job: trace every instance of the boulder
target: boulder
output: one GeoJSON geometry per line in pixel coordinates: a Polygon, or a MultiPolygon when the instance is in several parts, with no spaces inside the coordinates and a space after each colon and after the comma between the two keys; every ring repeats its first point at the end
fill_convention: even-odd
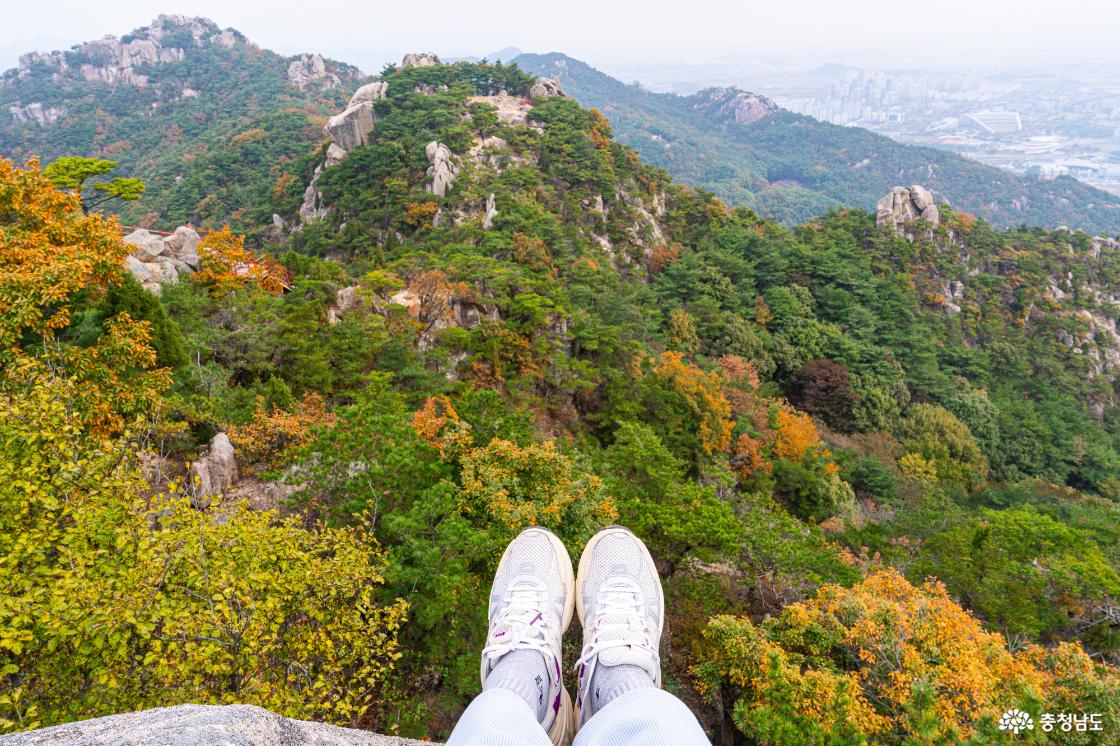
{"type": "Polygon", "coordinates": [[[196,271],[200,268],[201,262],[197,250],[201,238],[198,232],[191,226],[179,226],[172,235],[163,238],[167,255],[185,265],[192,271],[196,271]]]}
{"type": "Polygon", "coordinates": [[[159,295],[161,291],[160,281],[162,274],[162,268],[158,262],[142,262],[137,257],[130,255],[125,258],[124,266],[144,288],[155,295],[159,295]]]}
{"type": "Polygon", "coordinates": [[[540,98],[556,96],[561,97],[567,97],[558,79],[540,77],[537,81],[530,89],[530,96],[534,98],[540,98]]]}
{"type": "Polygon", "coordinates": [[[401,65],[402,68],[413,67],[424,67],[435,66],[441,64],[439,57],[432,53],[409,53],[404,56],[401,65]]]}
{"type": "Polygon", "coordinates": [[[211,497],[223,494],[229,491],[237,481],[238,472],[233,445],[225,433],[219,433],[212,438],[209,445],[190,466],[188,473],[189,488],[193,496],[192,501],[197,508],[204,509],[209,507],[211,497]]]}
{"type": "Polygon", "coordinates": [[[366,144],[368,135],[372,131],[375,120],[372,101],[362,101],[348,107],[342,112],[331,117],[328,121],[325,128],[326,132],[334,144],[338,145],[344,152],[348,152],[358,146],[366,144]]]}
{"type": "Polygon", "coordinates": [[[262,746],[276,744],[287,746],[424,746],[420,742],[318,723],[290,719],[252,705],[202,705],[186,704],[91,719],[5,736],[5,746],[195,746],[262,746]]]}
{"type": "Polygon", "coordinates": [[[161,294],[161,285],[178,283],[180,274],[190,274],[201,268],[201,261],[196,249],[201,239],[197,231],[189,226],[181,226],[173,233],[165,237],[158,236],[145,229],[138,229],[122,239],[127,244],[134,247],[131,255],[125,258],[125,268],[149,291],[156,295],[161,294]]]}
{"type": "Polygon", "coordinates": [[[134,247],[132,255],[142,262],[151,262],[161,255],[167,247],[162,238],[149,232],[145,229],[137,229],[123,238],[123,242],[134,247]]]}
{"type": "Polygon", "coordinates": [[[887,226],[900,235],[910,235],[915,224],[919,221],[925,221],[934,226],[939,225],[939,211],[932,194],[922,186],[914,185],[910,187],[896,186],[876,203],[876,223],[880,226],[887,226]]]}
{"type": "Polygon", "coordinates": [[[432,183],[425,188],[436,196],[442,197],[446,195],[448,189],[457,177],[460,169],[453,163],[450,150],[444,145],[433,140],[424,150],[431,166],[427,169],[427,175],[432,178],[432,183]]]}
{"type": "Polygon", "coordinates": [[[387,97],[388,83],[381,81],[375,81],[359,87],[348,101],[348,107],[363,103],[373,102],[387,97]]]}
{"type": "Polygon", "coordinates": [[[390,303],[405,307],[409,316],[413,318],[418,318],[421,310],[421,299],[415,292],[405,289],[396,293],[389,298],[390,303]]]}

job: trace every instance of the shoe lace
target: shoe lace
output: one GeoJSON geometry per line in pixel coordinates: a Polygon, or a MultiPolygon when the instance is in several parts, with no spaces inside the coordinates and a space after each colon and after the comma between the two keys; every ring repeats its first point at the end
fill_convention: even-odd
{"type": "Polygon", "coordinates": [[[588,679],[600,654],[606,650],[623,647],[644,651],[652,657],[655,667],[659,666],[659,656],[657,644],[649,621],[645,614],[645,606],[640,597],[639,591],[632,581],[624,580],[607,581],[599,590],[596,597],[595,616],[591,631],[591,639],[586,644],[576,665],[577,671],[586,666],[588,679]]]}
{"type": "Polygon", "coordinates": [[[502,630],[491,635],[492,642],[483,649],[483,660],[494,660],[511,651],[521,649],[532,649],[540,652],[550,659],[554,656],[547,634],[553,626],[544,612],[547,602],[547,592],[529,584],[514,584],[508,589],[503,598],[502,609],[493,622],[492,629],[502,630]]]}

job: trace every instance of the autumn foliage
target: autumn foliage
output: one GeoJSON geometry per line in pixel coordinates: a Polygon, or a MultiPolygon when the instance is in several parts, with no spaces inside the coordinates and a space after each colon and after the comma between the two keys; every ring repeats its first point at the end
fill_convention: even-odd
{"type": "Polygon", "coordinates": [[[326,410],[322,396],[314,392],[308,392],[289,410],[276,406],[268,407],[263,397],[259,398],[255,415],[249,423],[229,427],[228,434],[242,460],[252,465],[252,470],[261,471],[280,468],[288,464],[290,455],[310,441],[314,426],[333,424],[334,416],[326,410]]]}
{"type": "Polygon", "coordinates": [[[730,406],[722,391],[722,381],[719,373],[703,371],[693,363],[685,361],[683,355],[678,352],[667,351],[661,354],[654,367],[654,375],[679,395],[694,415],[698,424],[698,438],[700,446],[707,454],[711,455],[725,451],[730,443],[733,426],[730,406]]]}
{"type": "Polygon", "coordinates": [[[96,215],[84,216],[77,196],[59,191],[42,173],[34,160],[23,170],[8,160],[0,158],[0,357],[7,354],[30,334],[33,338],[46,339],[70,323],[73,296],[81,290],[101,294],[120,273],[129,248],[121,241],[115,221],[96,215]]]}
{"type": "Polygon", "coordinates": [[[780,615],[759,626],[744,618],[715,617],[705,633],[707,647],[701,664],[694,669],[708,693],[721,689],[735,698],[734,721],[750,738],[768,746],[820,743],[963,743],[985,731],[989,736],[1001,713],[1011,707],[1025,708],[1051,702],[1073,710],[1085,709],[1090,691],[1120,693],[1120,681],[1113,672],[1095,665],[1076,644],[1049,651],[1033,646],[1013,654],[1001,634],[988,632],[937,583],[914,587],[893,569],[874,574],[851,588],[824,586],[815,598],[788,606],[780,615]],[[1080,688],[1072,689],[1070,679],[1079,679],[1080,688]]]}
{"type": "Polygon", "coordinates": [[[283,292],[285,282],[284,269],[269,261],[265,261],[244,247],[244,237],[233,233],[228,225],[220,230],[208,233],[200,243],[198,249],[202,262],[202,268],[192,276],[193,280],[207,287],[212,295],[220,296],[245,286],[254,285],[273,295],[278,295],[283,292]]]}

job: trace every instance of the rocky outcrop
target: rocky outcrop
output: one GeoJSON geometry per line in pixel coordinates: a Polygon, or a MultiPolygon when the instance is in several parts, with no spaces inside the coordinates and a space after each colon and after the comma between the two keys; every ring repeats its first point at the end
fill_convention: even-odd
{"type": "Polygon", "coordinates": [[[496,197],[494,193],[489,194],[486,204],[486,209],[484,215],[482,227],[487,230],[492,227],[494,218],[498,215],[498,211],[496,207],[496,197]]]}
{"type": "Polygon", "coordinates": [[[939,211],[932,194],[922,186],[914,185],[910,187],[896,186],[876,203],[876,225],[886,226],[899,235],[912,236],[915,225],[920,221],[924,221],[935,227],[940,223],[939,211]]]}
{"type": "Polygon", "coordinates": [[[301,224],[326,217],[330,209],[321,205],[321,194],[318,189],[318,180],[323,170],[339,163],[355,148],[367,143],[377,118],[374,106],[377,101],[387,97],[388,83],[381,81],[375,81],[359,87],[351,97],[345,109],[329,119],[324,129],[331,141],[323,163],[316,167],[311,181],[306,188],[299,210],[301,224]]]}
{"type": "Polygon", "coordinates": [[[446,195],[447,191],[458,175],[459,171],[458,166],[454,164],[450,150],[444,144],[433,141],[426,146],[425,153],[430,164],[426,174],[432,179],[432,183],[426,186],[426,190],[437,196],[442,197],[446,195]]]}
{"type": "Polygon", "coordinates": [[[388,93],[388,83],[383,81],[375,81],[359,87],[351,97],[348,103],[348,107],[367,102],[371,103],[386,98],[388,93]]]}
{"type": "Polygon", "coordinates": [[[530,96],[534,98],[540,98],[556,96],[561,97],[566,97],[566,94],[557,78],[547,78],[541,77],[530,89],[530,96]]]}
{"type": "Polygon", "coordinates": [[[302,91],[312,87],[327,89],[338,87],[342,83],[341,79],[333,70],[329,69],[326,61],[321,55],[317,54],[303,54],[291,62],[287,71],[287,77],[290,82],[302,91]]]}
{"type": "Polygon", "coordinates": [[[432,53],[409,53],[404,56],[401,65],[402,68],[413,67],[426,67],[435,66],[441,64],[438,56],[432,53]]]}
{"type": "Polygon", "coordinates": [[[123,242],[133,247],[132,253],[125,259],[125,266],[147,291],[160,295],[162,284],[177,283],[180,274],[190,274],[198,270],[202,264],[196,249],[201,237],[191,226],[180,226],[174,233],[162,237],[144,229],[139,229],[124,237],[123,242]]]}
{"type": "Polygon", "coordinates": [[[192,503],[201,510],[209,507],[212,497],[225,494],[232,489],[238,478],[238,472],[233,445],[225,433],[219,433],[212,438],[209,445],[190,466],[188,470],[188,489],[192,497],[192,503]]]}
{"type": "Polygon", "coordinates": [[[324,164],[316,167],[312,179],[305,190],[299,211],[301,225],[325,217],[330,209],[320,203],[322,198],[317,186],[324,164]]]}
{"type": "Polygon", "coordinates": [[[1120,241],[1109,237],[1099,236],[1090,238],[1090,255],[1095,259],[1099,259],[1102,253],[1108,251],[1115,252],[1120,251],[1120,241]]]}
{"type": "Polygon", "coordinates": [[[529,113],[533,109],[530,101],[502,92],[496,95],[474,96],[468,98],[468,104],[483,103],[494,107],[497,118],[505,124],[516,126],[525,126],[529,124],[529,113]]]}
{"type": "Polygon", "coordinates": [[[420,742],[318,723],[290,719],[252,705],[229,705],[223,706],[187,704],[91,719],[3,737],[5,746],[181,746],[273,746],[424,746],[420,742]]]}
{"type": "Polygon", "coordinates": [[[332,141],[344,154],[358,146],[366,144],[368,135],[372,131],[376,118],[374,111],[374,102],[385,97],[387,93],[387,83],[375,82],[360,87],[351,98],[346,109],[342,112],[333,116],[328,120],[325,130],[332,141]]]}
{"type": "Polygon", "coordinates": [[[693,95],[692,109],[720,118],[727,124],[746,125],[752,124],[780,109],[777,105],[763,96],[743,91],[733,87],[708,89],[693,95]]]}
{"type": "Polygon", "coordinates": [[[35,102],[22,106],[15,104],[9,106],[9,111],[17,123],[35,123],[41,126],[53,125],[66,114],[66,106],[47,106],[39,102],[35,102]]]}
{"type": "Polygon", "coordinates": [[[181,16],[161,15],[148,26],[136,30],[122,39],[110,36],[80,45],[70,50],[47,53],[32,52],[20,56],[17,76],[27,78],[37,69],[44,67],[50,70],[53,82],[59,83],[66,76],[79,76],[87,82],[96,82],[114,86],[120,84],[142,87],[149,86],[149,77],[144,70],[147,66],[180,62],[184,60],[189,47],[201,47],[209,43],[230,47],[240,43],[250,46],[238,33],[230,29],[222,31],[212,22],[206,19],[181,16]]]}

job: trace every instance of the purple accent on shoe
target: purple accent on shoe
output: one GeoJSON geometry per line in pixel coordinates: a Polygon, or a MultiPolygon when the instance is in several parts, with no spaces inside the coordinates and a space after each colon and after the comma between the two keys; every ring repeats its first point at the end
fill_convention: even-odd
{"type": "Polygon", "coordinates": [[[555,698],[553,706],[554,713],[558,713],[560,708],[561,700],[561,694],[562,693],[558,692],[555,698]]]}
{"type": "Polygon", "coordinates": [[[507,629],[495,634],[495,637],[500,637],[505,635],[509,630],[507,629]]]}
{"type": "Polygon", "coordinates": [[[542,616],[543,612],[538,612],[536,616],[533,618],[529,624],[531,625],[536,624],[534,623],[542,618],[542,616]]]}
{"type": "Polygon", "coordinates": [[[562,673],[560,667],[559,660],[554,658],[554,663],[556,670],[557,680],[559,681],[562,677],[562,673]]]}

